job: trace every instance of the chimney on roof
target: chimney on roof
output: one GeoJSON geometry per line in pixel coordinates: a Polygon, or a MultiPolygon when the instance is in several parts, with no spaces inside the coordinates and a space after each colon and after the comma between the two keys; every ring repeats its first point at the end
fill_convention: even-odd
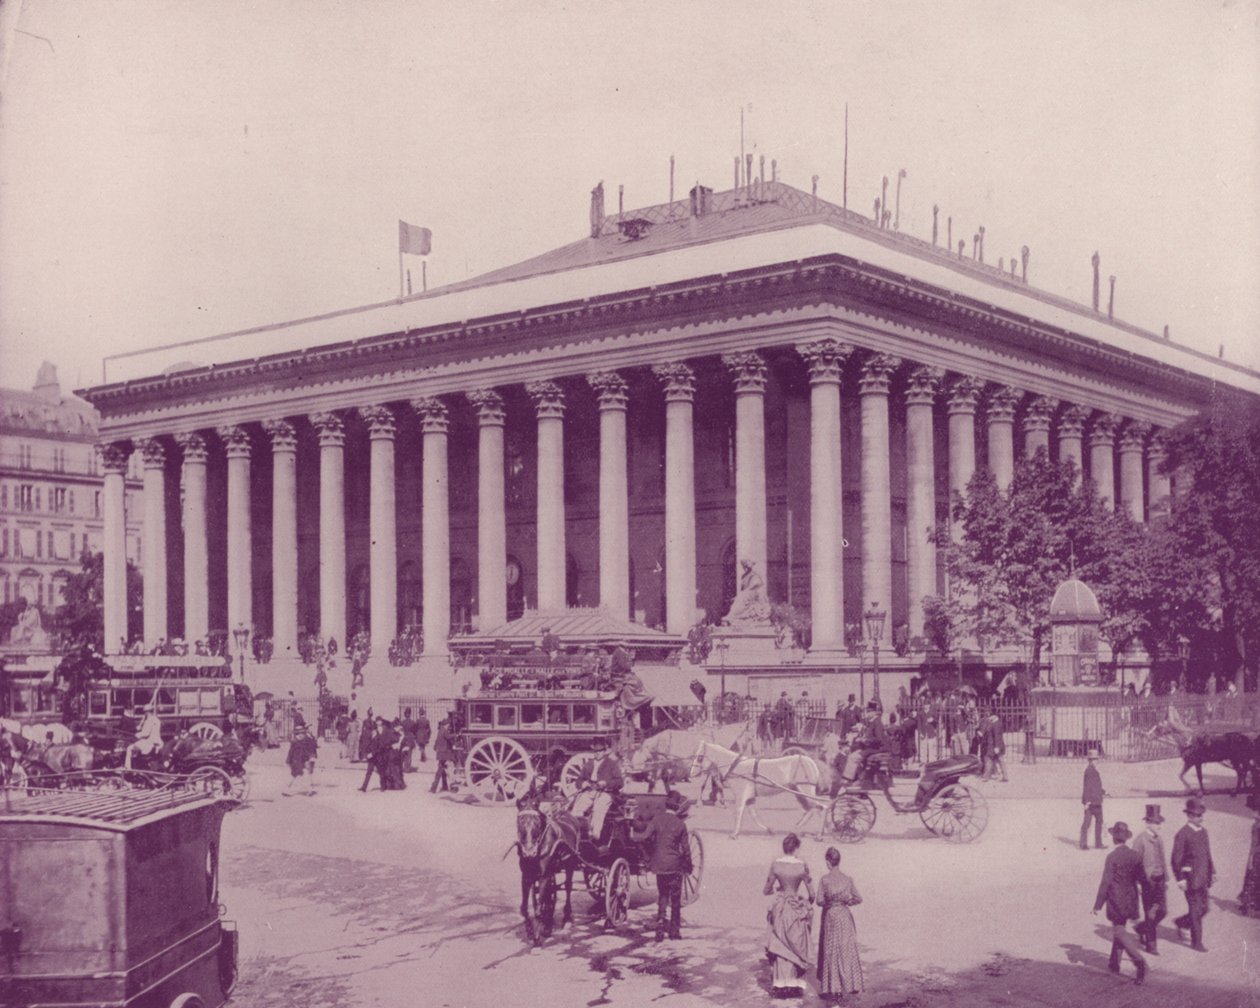
{"type": "Polygon", "coordinates": [[[751,153],[747,153],[746,158],[745,179],[748,199],[751,199],[752,193],[753,179],[752,172],[754,155],[751,153]]]}
{"type": "Polygon", "coordinates": [[[1218,357],[1222,359],[1224,358],[1224,346],[1221,342],[1218,349],[1218,357]]]}
{"type": "Polygon", "coordinates": [[[873,214],[874,212],[874,220],[877,227],[881,226],[882,219],[881,208],[881,203],[879,197],[876,197],[874,201],[873,214]]]}
{"type": "Polygon", "coordinates": [[[604,217],[604,195],[602,179],[591,192],[590,217],[590,233],[592,238],[598,238],[601,234],[604,217]]]}
{"type": "Polygon", "coordinates": [[[772,182],[777,183],[777,159],[772,159],[771,165],[772,167],[772,182]]]}
{"type": "Polygon", "coordinates": [[[706,215],[710,210],[710,198],[713,190],[698,183],[690,190],[690,198],[691,216],[698,217],[706,215]]]}
{"type": "Polygon", "coordinates": [[[881,227],[887,229],[890,224],[892,216],[892,212],[884,209],[881,223],[881,227]]]}
{"type": "Polygon", "coordinates": [[[818,205],[818,199],[817,195],[819,176],[815,173],[812,177],[812,187],[813,211],[817,213],[818,205]]]}
{"type": "Polygon", "coordinates": [[[741,167],[740,158],[737,154],[734,158],[734,171],[733,190],[737,191],[740,187],[740,177],[741,167]]]}
{"type": "Polygon", "coordinates": [[[619,185],[619,204],[618,215],[619,219],[624,215],[624,185],[619,185]]]}
{"type": "Polygon", "coordinates": [[[1010,261],[1010,273],[1012,278],[1015,278],[1017,276],[1016,269],[1016,260],[1013,255],[1010,261]]]}
{"type": "Polygon", "coordinates": [[[1030,250],[1028,246],[1024,245],[1021,250],[1022,276],[1023,283],[1027,283],[1028,264],[1030,255],[1030,250]]]}
{"type": "Polygon", "coordinates": [[[671,205],[674,200],[675,161],[674,155],[670,155],[670,175],[669,198],[671,205]]]}
{"type": "Polygon", "coordinates": [[[1108,316],[1109,320],[1113,318],[1114,301],[1114,297],[1116,277],[1112,274],[1109,278],[1109,289],[1108,316]]]}
{"type": "Polygon", "coordinates": [[[985,228],[982,224],[978,229],[979,241],[979,247],[978,251],[979,257],[979,262],[984,263],[984,246],[985,228]]]}
{"type": "Polygon", "coordinates": [[[965,239],[960,239],[958,243],[958,254],[959,258],[963,258],[965,255],[965,239]]]}
{"type": "MultiPolygon", "coordinates": [[[[882,181],[882,188],[880,204],[882,208],[887,208],[887,191],[889,180],[887,176],[883,176],[882,181]]],[[[881,227],[884,227],[882,215],[878,222],[881,227]]]]}
{"type": "Polygon", "coordinates": [[[1005,267],[1004,263],[1005,261],[1003,257],[999,257],[998,268],[999,272],[1005,272],[1005,267]]]}
{"type": "Polygon", "coordinates": [[[981,237],[978,232],[973,235],[973,260],[979,261],[980,251],[980,243],[981,237]]]}
{"type": "Polygon", "coordinates": [[[1163,338],[1166,340],[1170,340],[1170,328],[1168,324],[1165,324],[1163,328],[1163,338]]]}
{"type": "Polygon", "coordinates": [[[38,369],[33,391],[42,398],[53,403],[59,403],[61,399],[61,393],[56,368],[51,362],[43,361],[38,369]]]}
{"type": "Polygon", "coordinates": [[[952,234],[952,215],[947,218],[947,233],[946,252],[950,251],[953,247],[952,234]]]}
{"type": "Polygon", "coordinates": [[[936,204],[933,205],[933,218],[932,241],[934,247],[936,247],[938,243],[938,222],[939,206],[936,204]]]}
{"type": "Polygon", "coordinates": [[[1093,275],[1092,298],[1092,306],[1094,311],[1097,312],[1100,306],[1100,255],[1096,250],[1092,257],[1093,275]]]}

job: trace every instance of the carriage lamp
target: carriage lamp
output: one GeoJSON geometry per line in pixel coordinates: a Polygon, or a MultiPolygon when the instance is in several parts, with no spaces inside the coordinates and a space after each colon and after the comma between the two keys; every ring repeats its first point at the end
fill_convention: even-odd
{"type": "Polygon", "coordinates": [[[880,699],[879,676],[879,648],[887,613],[879,608],[874,600],[864,615],[864,619],[867,635],[871,639],[872,653],[872,672],[873,680],[872,697],[877,703],[880,699]]]}
{"type": "Polygon", "coordinates": [[[250,628],[243,623],[241,623],[232,631],[239,659],[240,682],[245,682],[244,674],[245,653],[250,637],[250,628]]]}

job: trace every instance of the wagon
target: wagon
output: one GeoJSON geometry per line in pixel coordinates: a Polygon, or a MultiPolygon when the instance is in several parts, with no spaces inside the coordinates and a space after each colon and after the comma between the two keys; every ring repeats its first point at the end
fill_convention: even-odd
{"type": "Polygon", "coordinates": [[[0,1005],[135,1008],[216,1008],[226,1002],[237,976],[237,935],[219,902],[220,828],[230,802],[192,789],[143,789],[124,787],[108,791],[7,789],[0,793],[0,950],[6,965],[0,976],[0,1005]]]}

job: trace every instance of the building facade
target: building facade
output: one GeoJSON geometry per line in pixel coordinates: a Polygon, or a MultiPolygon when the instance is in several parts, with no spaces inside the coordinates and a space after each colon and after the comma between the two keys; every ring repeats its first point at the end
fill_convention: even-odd
{"type": "MultiPolygon", "coordinates": [[[[126,467],[143,458],[145,638],[199,637],[239,625],[271,638],[276,656],[295,654],[302,631],[341,641],[363,629],[377,656],[407,627],[422,631],[425,655],[443,657],[451,633],[496,627],[521,610],[597,605],[676,634],[727,611],[742,560],[763,577],[769,597],[810,613],[813,642],[805,664],[842,667],[853,662],[844,646],[874,602],[913,649],[923,632],[922,598],[945,589],[928,530],[948,517],[948,501],[982,465],[1008,484],[1017,457],[1040,450],[1074,460],[1106,500],[1148,521],[1167,507],[1171,480],[1160,472],[1160,432],[1198,411],[1213,394],[1260,395],[1260,374],[1200,354],[1029,285],[1027,253],[1001,270],[970,254],[914,239],[776,181],[718,193],[697,186],[689,199],[609,216],[596,189],[586,238],[505,269],[420,295],[110,360],[109,382],[83,393],[102,413],[106,558],[122,553],[126,467]]],[[[106,592],[107,641],[120,637],[119,565],[111,566],[106,592]]]]}

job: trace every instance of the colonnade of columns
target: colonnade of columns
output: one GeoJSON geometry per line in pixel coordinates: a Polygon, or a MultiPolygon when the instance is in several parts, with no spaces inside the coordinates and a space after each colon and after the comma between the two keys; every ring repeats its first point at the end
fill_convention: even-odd
{"type": "MultiPolygon", "coordinates": [[[[989,387],[971,376],[954,376],[827,338],[797,344],[809,378],[810,597],[814,652],[836,652],[844,647],[843,497],[841,456],[842,380],[846,367],[857,366],[860,427],[861,601],[890,611],[894,594],[890,399],[895,374],[904,373],[908,619],[911,636],[924,632],[920,599],[937,591],[936,553],[927,531],[937,523],[935,402],[944,395],[950,495],[963,492],[976,469],[976,415],[983,397],[988,449],[986,462],[1001,488],[1009,487],[1015,467],[1016,417],[1022,404],[1022,453],[1048,449],[1057,411],[1058,457],[1080,463],[1087,426],[1090,474],[1101,498],[1144,520],[1165,512],[1169,480],[1158,472],[1163,450],[1149,425],[1023,393],[1008,386],[989,387]],[[1119,490],[1114,484],[1118,432],[1119,490]]],[[[684,634],[696,619],[695,370],[681,359],[651,367],[664,393],[665,624],[668,632],[684,634]]],[[[613,370],[585,376],[597,396],[599,440],[599,599],[613,613],[627,614],[630,603],[630,533],[627,473],[627,381],[613,370]]],[[[422,436],[421,503],[423,626],[426,653],[444,653],[450,626],[449,404],[429,396],[410,402],[422,436]]],[[[767,567],[766,405],[767,361],[758,351],[722,355],[735,398],[735,538],[737,562],[749,561],[764,577],[767,567]]],[[[395,485],[395,438],[402,414],[383,403],[358,409],[369,437],[370,633],[373,654],[385,654],[397,633],[397,503],[395,485]]],[[[537,436],[536,542],[537,604],[540,609],[563,609],[566,599],[565,392],[555,381],[536,381],[524,386],[533,405],[537,436]]],[[[480,624],[487,629],[506,622],[505,407],[499,392],[478,388],[465,393],[478,421],[478,567],[480,624]]],[[[319,444],[319,637],[346,640],[345,422],[336,411],[309,416],[319,444]]],[[[296,654],[298,629],[297,434],[290,418],[264,421],[272,452],[272,637],[276,655],[296,654]]],[[[207,442],[203,432],[185,432],[173,438],[181,453],[185,638],[204,639],[208,629],[207,442]]],[[[241,425],[218,429],[227,457],[227,612],[230,627],[252,623],[251,438],[241,425]]],[[[165,444],[154,438],[137,444],[145,462],[144,636],[150,643],[167,636],[165,444]]],[[[131,446],[124,442],[105,445],[105,641],[126,638],[122,475],[131,446]]]]}

